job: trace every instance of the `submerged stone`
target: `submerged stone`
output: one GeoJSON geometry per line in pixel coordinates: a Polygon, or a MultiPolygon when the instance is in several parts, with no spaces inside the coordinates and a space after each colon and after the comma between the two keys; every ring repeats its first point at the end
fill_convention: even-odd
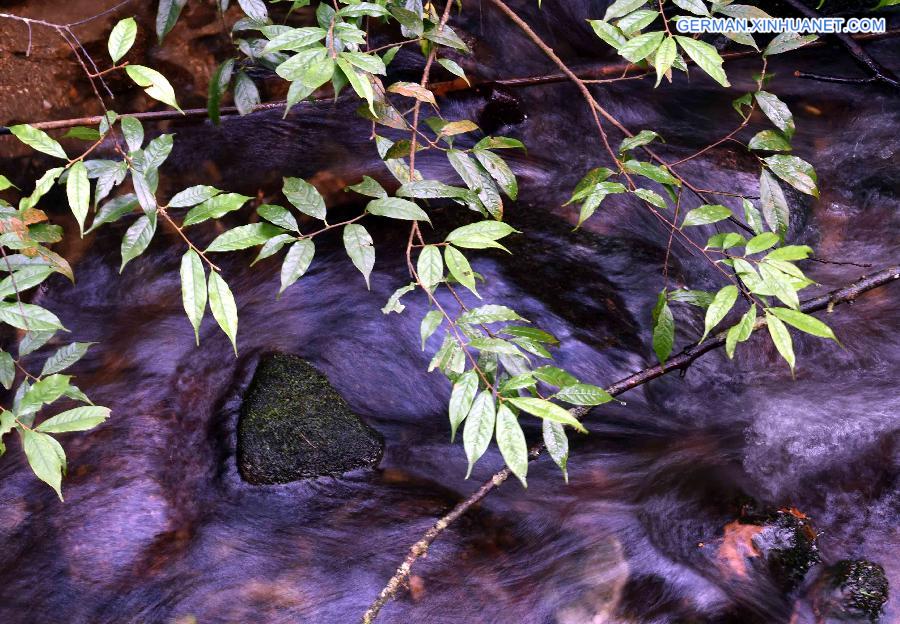
{"type": "Polygon", "coordinates": [[[326,377],[301,358],[291,355],[277,354],[262,358],[243,402],[238,424],[237,461],[242,478],[253,484],[275,484],[322,476],[338,476],[352,469],[377,466],[383,452],[383,440],[380,434],[351,412],[349,406],[331,385],[326,377]]]}
{"type": "Polygon", "coordinates": [[[783,591],[791,591],[800,584],[811,567],[820,561],[817,543],[817,534],[808,516],[793,508],[774,511],[756,509],[752,505],[744,508],[740,523],[758,526],[758,530],[752,538],[753,545],[765,563],[771,577],[783,591]]]}
{"type": "Polygon", "coordinates": [[[843,619],[878,621],[884,604],[887,602],[889,585],[884,569],[881,565],[860,559],[861,560],[843,560],[828,568],[825,574],[827,591],[823,597],[824,604],[819,610],[831,616],[843,619]]]}

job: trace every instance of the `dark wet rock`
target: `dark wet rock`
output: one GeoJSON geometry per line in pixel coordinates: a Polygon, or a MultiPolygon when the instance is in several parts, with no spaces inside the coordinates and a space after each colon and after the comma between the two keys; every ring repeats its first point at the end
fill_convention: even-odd
{"type": "Polygon", "coordinates": [[[274,484],[328,475],[337,476],[356,468],[377,466],[383,452],[383,440],[380,434],[360,420],[322,374],[301,358],[291,355],[277,354],[261,359],[243,404],[238,426],[237,460],[240,473],[246,481],[256,484],[274,484]]]}
{"type": "Polygon", "coordinates": [[[752,538],[753,544],[768,568],[769,573],[778,586],[785,591],[792,591],[802,582],[809,569],[821,560],[816,543],[817,535],[809,518],[798,510],[791,508],[768,513],[747,509],[739,522],[746,524],[759,525],[759,530],[752,538]]]}
{"type": "Polygon", "coordinates": [[[822,615],[848,620],[868,620],[872,622],[878,622],[882,608],[888,599],[889,584],[882,566],[869,561],[861,560],[841,560],[826,570],[818,610],[822,615]]]}

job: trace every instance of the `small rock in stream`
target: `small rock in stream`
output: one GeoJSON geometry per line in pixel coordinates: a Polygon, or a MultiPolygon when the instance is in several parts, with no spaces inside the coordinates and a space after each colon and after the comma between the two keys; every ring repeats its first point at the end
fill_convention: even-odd
{"type": "Polygon", "coordinates": [[[380,434],[351,412],[349,406],[331,385],[326,377],[301,358],[292,355],[276,354],[265,357],[260,361],[243,403],[238,424],[237,461],[240,473],[245,481],[255,484],[276,484],[323,476],[338,476],[352,469],[377,466],[383,453],[383,440],[380,434]]]}

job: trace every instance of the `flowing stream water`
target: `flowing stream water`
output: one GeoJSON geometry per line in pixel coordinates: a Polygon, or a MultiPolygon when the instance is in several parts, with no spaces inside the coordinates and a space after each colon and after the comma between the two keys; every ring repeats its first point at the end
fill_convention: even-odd
{"type": "MultiPolygon", "coordinates": [[[[278,263],[266,261],[248,270],[251,253],[217,258],[235,293],[240,311],[239,358],[208,317],[197,349],[181,306],[178,274],[181,240],[169,230],[118,276],[121,223],[62,251],[73,260],[77,284],[54,278],[38,297],[79,339],[99,342],[73,370],[78,385],[113,412],[108,424],[63,440],[69,459],[65,504],[31,474],[15,441],[0,464],[0,621],[13,623],[188,622],[355,622],[422,532],[503,464],[493,447],[466,482],[463,448],[448,443],[446,379],[424,371],[436,345],[421,353],[417,325],[427,306],[417,295],[402,315],[379,312],[391,291],[407,282],[403,228],[372,222],[378,255],[370,293],[342,250],[340,236],[322,236],[311,271],[277,301],[278,263]],[[242,397],[261,355],[277,351],[302,355],[328,376],[356,412],[385,437],[386,450],[379,469],[277,486],[243,483],[235,466],[236,423],[242,397]]],[[[654,622],[813,622],[814,580],[824,567],[841,559],[865,558],[882,564],[893,587],[882,621],[900,622],[897,489],[900,338],[899,287],[890,285],[827,317],[845,346],[794,336],[799,364],[795,381],[768,341],[754,337],[731,362],[719,351],[701,357],[682,378],[674,373],[622,396],[627,404],[596,408],[587,419],[590,435],[573,437],[568,486],[547,457],[531,464],[527,491],[510,481],[444,533],[414,570],[413,589],[385,608],[383,622],[597,623],[654,622]],[[772,509],[794,507],[812,518],[822,562],[793,593],[782,592],[754,554],[722,536],[748,497],[772,509]]],[[[490,252],[476,255],[485,300],[508,304],[560,338],[559,360],[586,381],[604,386],[654,362],[649,345],[649,311],[659,289],[668,233],[637,204],[610,200],[582,230],[571,233],[576,209],[560,207],[585,170],[606,163],[575,88],[558,83],[509,91],[518,103],[481,94],[451,97],[441,105],[447,118],[468,117],[526,142],[529,154],[513,156],[523,200],[507,209],[509,222],[526,232],[509,243],[513,256],[490,252]]],[[[883,266],[896,262],[900,251],[900,93],[876,86],[809,82],[791,77],[798,67],[851,76],[858,69],[840,48],[814,48],[775,62],[771,90],[786,100],[798,118],[794,152],[816,165],[823,193],[816,203],[793,194],[792,240],[813,245],[820,258],[883,266]]],[[[235,192],[277,188],[282,174],[310,178],[326,189],[356,182],[365,173],[386,180],[365,122],[352,120],[353,103],[301,106],[284,121],[278,111],[225,120],[222,126],[176,124],[176,151],[163,175],[180,187],[210,180],[235,192]]],[[[729,104],[739,90],[726,92],[696,74],[653,92],[647,80],[598,86],[598,100],[632,129],[656,129],[666,138],[659,152],[679,158],[726,134],[738,121],[729,104]]],[[[546,73],[549,63],[486,5],[466,8],[481,75],[546,73]]],[[[564,56],[575,63],[598,59],[601,48],[582,21],[601,13],[582,1],[538,15],[531,1],[513,3],[564,56]]],[[[699,186],[756,194],[757,165],[751,155],[730,147],[713,150],[680,169],[699,186]]],[[[675,246],[672,279],[695,287],[716,288],[716,274],[698,258],[675,246]]],[[[807,272],[826,290],[851,281],[866,270],[852,265],[806,263],[807,272]]],[[[734,85],[750,91],[758,60],[728,63],[734,85]]],[[[885,65],[900,69],[900,48],[889,40],[867,46],[885,65]]],[[[678,309],[680,341],[698,335],[703,321],[694,312],[678,309]]],[[[443,232],[458,216],[457,209],[436,209],[436,229],[443,232]]],[[[450,174],[440,160],[421,157],[427,174],[450,174]]],[[[335,215],[360,209],[344,198],[335,215]]]]}

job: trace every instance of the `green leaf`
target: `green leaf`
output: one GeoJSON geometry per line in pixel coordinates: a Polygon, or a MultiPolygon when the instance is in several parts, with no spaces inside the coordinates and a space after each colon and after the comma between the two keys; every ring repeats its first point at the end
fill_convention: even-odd
{"type": "Polygon", "coordinates": [[[75,363],[83,357],[93,342],[74,342],[60,348],[45,361],[41,371],[40,376],[45,376],[60,372],[64,370],[75,363]]]}
{"type": "Polygon", "coordinates": [[[366,211],[373,215],[382,216],[398,219],[414,221],[425,221],[430,223],[429,217],[421,208],[411,201],[395,197],[393,198],[376,199],[371,201],[367,204],[366,211]]]}
{"type": "Polygon", "coordinates": [[[734,247],[744,245],[747,241],[743,236],[734,232],[723,232],[711,236],[708,240],[706,247],[709,248],[716,248],[725,250],[734,247]]]}
{"type": "Polygon", "coordinates": [[[817,177],[811,165],[798,157],[778,154],[763,159],[773,173],[801,192],[819,198],[819,193],[817,186],[817,177]]]}
{"type": "Polygon", "coordinates": [[[399,197],[408,197],[424,199],[439,198],[453,198],[466,199],[472,197],[472,191],[458,187],[451,186],[435,180],[417,180],[405,183],[397,190],[396,195],[399,197]]]}
{"type": "MultiPolygon", "coordinates": [[[[42,283],[45,279],[55,271],[53,267],[41,264],[35,264],[33,265],[25,265],[0,281],[0,298],[4,298],[17,293],[23,293],[27,290],[42,283]]],[[[0,267],[4,266],[5,262],[0,259],[0,267]]]]}
{"type": "Polygon", "coordinates": [[[748,311],[744,314],[739,322],[728,330],[726,337],[726,353],[730,359],[733,359],[734,353],[737,343],[745,341],[749,338],[752,333],[757,315],[756,306],[754,303],[748,311]]]}
{"type": "Polygon", "coordinates": [[[52,329],[47,331],[26,331],[18,346],[19,357],[22,358],[39,349],[47,343],[56,333],[56,329],[52,329]]]}
{"type": "Polygon", "coordinates": [[[285,231],[268,223],[260,222],[236,227],[221,234],[206,248],[205,252],[222,252],[239,250],[262,244],[271,238],[285,231]]]}
{"type": "Polygon", "coordinates": [[[783,192],[777,181],[766,169],[762,169],[760,177],[760,203],[763,216],[769,228],[783,239],[787,233],[790,215],[788,206],[783,192]]]}
{"type": "Polygon", "coordinates": [[[777,350],[789,365],[793,376],[795,362],[795,355],[793,350],[792,339],[784,323],[778,318],[767,311],[766,316],[766,321],[771,338],[777,350]]]}
{"type": "Polygon", "coordinates": [[[628,41],[627,37],[624,34],[618,27],[604,20],[587,20],[598,37],[616,50],[620,50],[628,41]]]}
{"type": "Polygon", "coordinates": [[[42,422],[34,430],[46,433],[60,433],[90,430],[103,422],[110,416],[110,410],[105,407],[89,405],[75,408],[56,415],[42,422]]]}
{"type": "Polygon", "coordinates": [[[148,217],[152,214],[155,215],[157,204],[155,196],[149,185],[147,178],[141,172],[136,169],[131,169],[131,175],[133,187],[141,207],[148,217]]]}
{"type": "Polygon", "coordinates": [[[200,256],[193,249],[189,249],[182,257],[180,271],[183,308],[194,330],[196,343],[199,347],[199,330],[205,310],[207,301],[207,288],[205,272],[200,256]]]}
{"type": "Polygon", "coordinates": [[[673,0],[673,3],[679,7],[695,15],[704,16],[708,16],[711,14],[702,0],[673,0]]]}
{"type": "Polygon", "coordinates": [[[302,239],[291,245],[285,257],[281,271],[281,285],[279,294],[295,282],[308,270],[315,253],[315,245],[311,239],[302,239]]]}
{"type": "Polygon", "coordinates": [[[775,316],[786,323],[808,334],[823,338],[830,339],[838,342],[836,337],[831,328],[821,321],[814,317],[794,309],[782,308],[767,308],[766,312],[775,316]]]}
{"type": "Polygon", "coordinates": [[[44,331],[65,329],[59,320],[54,314],[43,308],[33,304],[13,302],[14,303],[0,303],[0,321],[20,329],[32,331],[44,331]]]}
{"type": "Polygon", "coordinates": [[[225,280],[216,271],[211,271],[209,276],[208,287],[209,304],[214,318],[232,343],[235,355],[237,356],[236,336],[238,327],[238,317],[236,304],[232,293],[225,280]]]}
{"type": "Polygon", "coordinates": [[[345,248],[352,262],[363,275],[366,282],[367,288],[370,288],[369,277],[373,268],[375,259],[375,252],[372,238],[363,226],[356,224],[349,224],[344,227],[343,234],[343,240],[345,248]]]}
{"type": "Polygon", "coordinates": [[[678,289],[669,293],[668,297],[669,301],[674,302],[686,303],[692,305],[703,308],[708,308],[713,300],[713,295],[707,291],[678,289]]]}
{"type": "Polygon", "coordinates": [[[373,105],[374,95],[372,84],[367,74],[356,69],[345,58],[338,58],[336,62],[348,80],[351,86],[358,96],[366,100],[370,111],[373,115],[377,115],[373,105]]]}
{"type": "Polygon", "coordinates": [[[460,241],[474,237],[495,241],[517,231],[513,228],[504,222],[487,220],[460,227],[455,229],[448,234],[445,240],[459,246],[463,246],[460,241]]]}
{"type": "MultiPolygon", "coordinates": [[[[202,185],[198,185],[187,188],[181,191],[171,198],[168,204],[168,208],[185,207],[193,206],[206,201],[220,194],[222,191],[212,186],[202,185]]],[[[240,197],[245,197],[245,201],[251,198],[244,196],[240,197]]]]}
{"type": "Polygon", "coordinates": [[[239,6],[248,17],[257,22],[269,22],[268,13],[264,0],[238,0],[239,6]]]}
{"type": "Polygon", "coordinates": [[[424,38],[440,45],[446,46],[468,54],[469,48],[450,27],[446,26],[440,27],[436,27],[424,33],[424,38]]]}
{"type": "MultiPolygon", "coordinates": [[[[134,18],[130,17],[120,21],[115,25],[110,34],[107,45],[110,57],[114,64],[118,62],[131,48],[135,42],[137,31],[137,24],[134,18]]],[[[161,0],[160,7],[164,3],[172,0],[161,0]]]]}
{"type": "Polygon", "coordinates": [[[65,454],[58,442],[48,434],[23,428],[17,428],[22,439],[23,449],[31,469],[38,478],[52,487],[62,501],[61,482],[62,474],[65,470],[65,454]]]}
{"type": "Polygon", "coordinates": [[[750,255],[762,252],[772,247],[778,243],[780,239],[777,234],[770,232],[766,232],[756,236],[748,241],[746,245],[745,252],[746,255],[750,255]]]}
{"type": "Polygon", "coordinates": [[[663,209],[667,209],[668,207],[666,201],[659,195],[653,191],[640,188],[633,191],[636,196],[656,207],[663,209]]]}
{"type": "Polygon", "coordinates": [[[557,367],[551,366],[545,366],[534,369],[533,374],[539,380],[550,385],[561,388],[570,385],[578,383],[578,379],[567,372],[557,367]]]}
{"type": "MultiPolygon", "coordinates": [[[[222,96],[224,95],[232,79],[234,64],[234,59],[228,59],[217,67],[209,82],[207,104],[208,117],[214,125],[219,125],[220,121],[220,105],[222,96]]],[[[286,110],[290,108],[290,104],[287,105],[286,110]]]]}
{"type": "Polygon", "coordinates": [[[533,342],[544,343],[552,345],[558,345],[559,341],[556,337],[549,333],[538,328],[513,325],[507,325],[500,330],[500,333],[528,340],[533,342]]]}
{"type": "Polygon", "coordinates": [[[663,184],[679,187],[682,183],[676,178],[666,169],[662,167],[658,167],[646,162],[632,160],[624,162],[624,167],[628,172],[637,174],[663,184]]]}
{"type": "Polygon", "coordinates": [[[476,297],[481,298],[476,289],[475,275],[467,258],[461,252],[451,245],[447,245],[444,249],[444,260],[451,275],[461,284],[472,292],[476,297]]]}
{"type": "Polygon", "coordinates": [[[63,159],[68,159],[67,155],[59,143],[43,131],[26,124],[9,126],[9,131],[20,141],[33,149],[43,153],[63,159]]]}
{"type": "Polygon", "coordinates": [[[558,405],[544,399],[527,397],[521,398],[512,398],[506,399],[516,407],[539,418],[551,420],[559,423],[569,425],[583,433],[587,433],[586,429],[569,411],[558,405]]]}
{"type": "Polygon", "coordinates": [[[473,147],[475,149],[521,149],[526,152],[526,147],[520,140],[507,137],[503,137],[487,136],[477,142],[473,147]]]}
{"type": "Polygon", "coordinates": [[[765,91],[758,91],[754,95],[757,102],[763,112],[772,122],[790,140],[793,136],[796,128],[792,114],[786,104],[775,95],[765,91]]]}
{"type": "Polygon", "coordinates": [[[568,440],[563,425],[553,421],[545,419],[542,423],[542,430],[544,443],[553,461],[558,465],[562,472],[566,483],[568,483],[567,463],[569,453],[568,440]]]}
{"type": "Polygon", "coordinates": [[[234,86],[234,103],[240,116],[250,114],[261,101],[260,95],[257,87],[251,78],[243,71],[239,71],[236,76],[234,86]]]}
{"type": "Polygon", "coordinates": [[[457,323],[466,324],[484,324],[505,321],[515,321],[526,320],[511,309],[505,306],[490,304],[471,309],[457,317],[457,323]]]}
{"type": "Polygon", "coordinates": [[[797,293],[788,276],[768,263],[762,262],[758,267],[764,283],[775,296],[786,305],[795,309],[799,307],[799,301],[797,293]]]}
{"type": "Polygon", "coordinates": [[[421,251],[417,263],[417,273],[420,281],[424,287],[429,289],[435,286],[443,280],[444,266],[439,248],[433,245],[426,245],[421,251]]]}
{"type": "Polygon", "coordinates": [[[694,62],[717,82],[724,87],[730,87],[726,74],[722,67],[723,60],[715,48],[711,45],[702,41],[676,35],[675,38],[680,46],[694,62]]]}
{"type": "Polygon", "coordinates": [[[646,4],[647,0],[615,0],[607,9],[603,19],[607,21],[624,16],[646,4]]]}
{"type": "Polygon", "coordinates": [[[762,56],[767,56],[785,52],[800,48],[818,39],[818,36],[813,34],[801,35],[797,32],[788,31],[777,34],[771,41],[764,51],[762,56]]]}
{"type": "Polygon", "coordinates": [[[303,213],[318,219],[324,220],[326,216],[326,206],[323,198],[316,188],[311,184],[300,178],[284,177],[283,192],[290,203],[303,213]]]}
{"type": "Polygon", "coordinates": [[[790,152],[792,148],[790,144],[779,131],[773,130],[765,130],[756,134],[749,142],[748,147],[753,150],[776,151],[783,151],[790,152]]]}
{"type": "Polygon", "coordinates": [[[83,162],[79,160],[74,163],[70,168],[66,184],[66,192],[69,205],[78,223],[82,236],[84,232],[84,224],[90,205],[90,184],[87,175],[87,171],[83,162]]]}
{"type": "Polygon", "coordinates": [[[517,182],[514,174],[504,160],[499,156],[487,150],[475,149],[473,151],[477,160],[491,176],[496,182],[500,188],[510,199],[514,200],[517,198],[518,188],[517,182]]]}
{"type": "Polygon", "coordinates": [[[448,59],[441,58],[436,61],[449,72],[463,79],[467,84],[471,85],[462,67],[458,65],[455,61],[448,59]]]}
{"type": "Polygon", "coordinates": [[[633,63],[641,61],[654,52],[660,45],[665,35],[661,30],[657,32],[652,32],[637,36],[631,39],[621,47],[618,51],[621,56],[633,63]]]}
{"type": "Polygon", "coordinates": [[[669,307],[666,290],[665,289],[659,293],[657,302],[652,312],[652,320],[653,324],[652,339],[653,348],[661,364],[665,364],[672,351],[674,344],[675,328],[673,315],[669,307]]]}
{"type": "Polygon", "coordinates": [[[262,204],[257,208],[257,212],[262,218],[279,227],[299,233],[299,226],[294,216],[286,209],[280,206],[272,204],[262,204]]]}
{"type": "Polygon", "coordinates": [[[98,141],[102,136],[98,129],[81,126],[71,127],[61,138],[69,138],[88,141],[98,141]]]}
{"type": "Polygon", "coordinates": [[[152,219],[145,215],[138,218],[129,228],[124,235],[121,246],[122,262],[120,268],[120,274],[127,263],[144,252],[149,245],[155,232],[156,226],[155,212],[152,219]]]}
{"type": "Polygon", "coordinates": [[[427,339],[436,331],[443,321],[443,314],[437,310],[430,310],[423,318],[420,325],[420,334],[422,351],[424,351],[427,339]]]}
{"type": "Polygon", "coordinates": [[[183,222],[183,226],[191,226],[205,221],[211,219],[216,219],[220,218],[226,214],[240,208],[251,198],[247,196],[236,193],[224,193],[213,196],[192,208],[186,215],[183,222]]]}
{"type": "Polygon", "coordinates": [[[274,255],[280,251],[285,245],[296,240],[296,236],[288,233],[284,233],[271,238],[263,244],[256,258],[251,262],[251,266],[264,259],[274,255]]]}
{"type": "Polygon", "coordinates": [[[162,74],[155,70],[141,65],[132,64],[125,67],[126,72],[133,82],[144,89],[147,95],[182,112],[176,100],[174,90],[169,82],[162,74]]]}
{"type": "Polygon", "coordinates": [[[344,59],[356,67],[367,73],[384,75],[386,71],[385,65],[381,59],[377,54],[369,54],[361,52],[349,52],[345,51],[340,53],[340,58],[344,59]]]}
{"type": "Polygon", "coordinates": [[[54,374],[36,381],[25,393],[19,405],[19,411],[26,413],[32,413],[37,411],[42,405],[52,403],[64,395],[69,386],[71,376],[67,375],[54,374]]]}
{"type": "Polygon", "coordinates": [[[523,487],[527,487],[526,477],[528,465],[528,449],[524,434],[516,416],[506,404],[501,404],[496,415],[496,440],[502,456],[506,464],[522,483],[523,487]]]}
{"type": "Polygon", "coordinates": [[[390,312],[402,313],[406,306],[399,301],[406,294],[415,290],[417,286],[416,282],[411,282],[407,285],[396,289],[389,298],[385,305],[381,309],[382,313],[386,315],[392,313],[390,312]]]}
{"type": "Polygon", "coordinates": [[[476,193],[486,209],[496,219],[501,219],[503,214],[503,204],[496,184],[493,179],[483,167],[463,152],[451,149],[447,153],[447,158],[451,165],[465,183],[467,187],[476,193]]]}
{"type": "MultiPolygon", "coordinates": [[[[463,372],[454,384],[449,401],[449,416],[451,428],[451,443],[454,441],[456,432],[460,424],[465,420],[471,409],[478,389],[479,384],[477,372],[473,369],[463,372]]],[[[423,319],[423,327],[425,324],[425,319],[423,319]]]]}
{"type": "Polygon", "coordinates": [[[618,21],[617,25],[625,35],[630,37],[644,29],[658,18],[660,14],[658,10],[640,10],[629,14],[618,21]]]}
{"type": "Polygon", "coordinates": [[[272,38],[262,51],[263,56],[283,50],[298,51],[325,38],[327,33],[325,29],[318,27],[303,27],[301,28],[292,28],[272,38]]]}
{"type": "Polygon", "coordinates": [[[738,290],[736,286],[732,285],[728,285],[718,291],[706,312],[704,332],[702,338],[697,342],[702,342],[713,328],[722,321],[734,305],[738,296],[738,290]]]}
{"type": "Polygon", "coordinates": [[[577,383],[568,385],[560,389],[553,397],[571,404],[586,406],[594,406],[604,404],[613,400],[612,396],[602,388],[593,385],[577,383]]]}
{"type": "Polygon", "coordinates": [[[762,219],[759,211],[755,207],[752,202],[745,198],[742,198],[742,204],[745,216],[745,220],[755,234],[761,234],[763,231],[762,219]]]}
{"type": "Polygon", "coordinates": [[[477,395],[466,417],[463,435],[464,450],[468,459],[468,467],[466,478],[470,476],[474,465],[487,449],[493,436],[496,416],[494,398],[489,389],[485,390],[477,395]]]}
{"type": "Polygon", "coordinates": [[[156,32],[158,41],[161,45],[165,37],[172,29],[175,25],[183,8],[186,4],[188,0],[160,0],[156,18],[156,32]]]}
{"type": "Polygon", "coordinates": [[[719,205],[705,205],[692,210],[687,213],[683,222],[682,227],[703,225],[715,223],[726,219],[732,215],[731,210],[725,206],[719,205]]]}
{"type": "MultiPolygon", "coordinates": [[[[346,187],[346,190],[351,190],[362,195],[374,198],[387,198],[389,193],[375,180],[368,176],[363,176],[363,180],[358,184],[346,187]]],[[[398,195],[400,194],[398,190],[398,195]]]]}
{"type": "Polygon", "coordinates": [[[0,350],[0,384],[7,390],[11,390],[15,377],[15,363],[13,357],[8,352],[0,350]]]}
{"type": "Polygon", "coordinates": [[[619,153],[623,154],[626,152],[648,144],[660,137],[656,132],[646,130],[642,130],[636,135],[632,137],[626,137],[619,146],[619,153]]]}
{"type": "Polygon", "coordinates": [[[804,245],[792,245],[779,248],[774,250],[765,256],[764,260],[774,260],[793,261],[807,259],[813,250],[809,247],[804,245]]]}

